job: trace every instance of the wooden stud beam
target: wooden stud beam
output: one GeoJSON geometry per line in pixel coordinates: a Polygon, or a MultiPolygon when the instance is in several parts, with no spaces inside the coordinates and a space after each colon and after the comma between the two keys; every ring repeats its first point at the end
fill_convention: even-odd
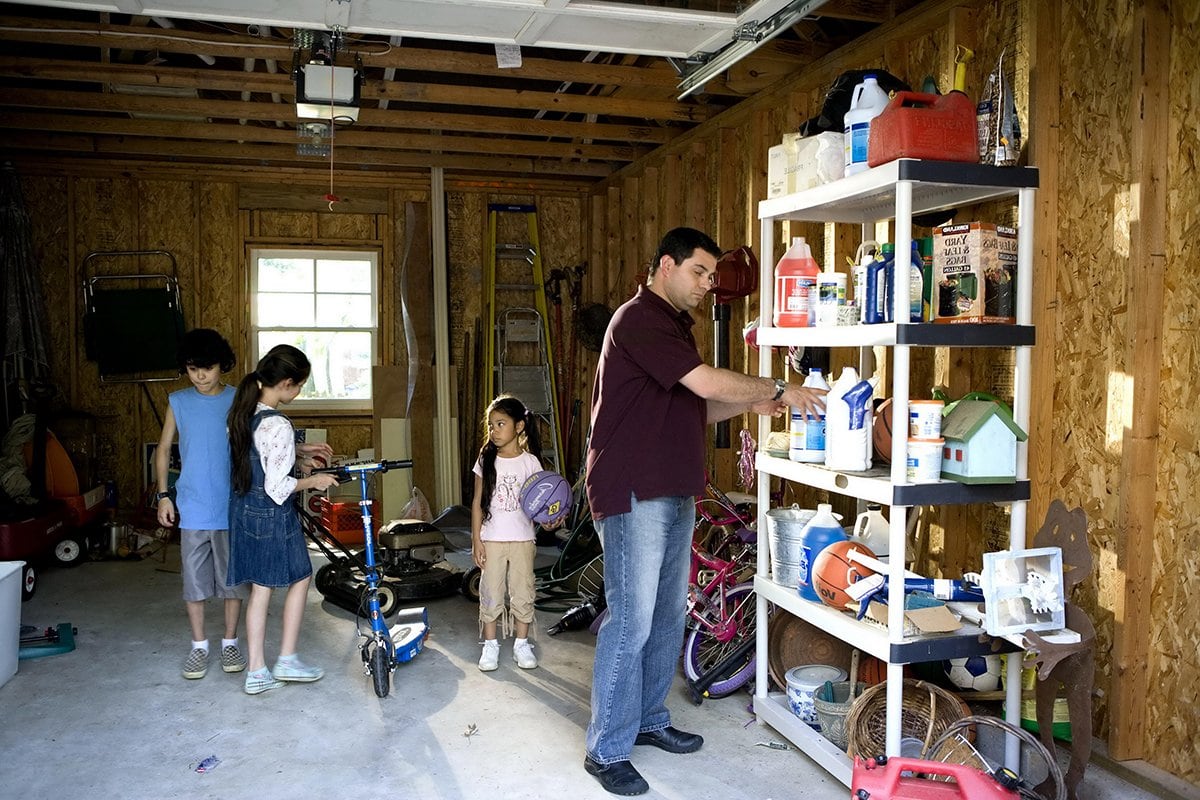
{"type": "MultiPolygon", "coordinates": [[[[363,80],[360,92],[364,100],[382,100],[490,108],[535,110],[604,115],[666,121],[700,122],[712,115],[708,107],[667,101],[628,99],[506,89],[376,80],[363,80]]],[[[94,83],[168,87],[212,91],[275,93],[294,98],[296,90],[290,75],[255,73],[234,70],[177,68],[85,63],[81,62],[0,56],[0,76],[94,83]]]]}
{"type": "MultiPolygon", "coordinates": [[[[181,122],[149,119],[53,114],[8,114],[0,118],[0,129],[125,136],[129,137],[293,144],[303,141],[294,129],[232,124],[181,122]]],[[[380,148],[390,150],[404,150],[458,152],[498,155],[514,155],[569,159],[575,158],[629,162],[648,152],[646,148],[547,142],[542,141],[493,137],[476,137],[384,132],[351,129],[336,132],[333,140],[339,152],[342,147],[380,148]]]]}
{"type": "Polygon", "coordinates": [[[1146,746],[1146,705],[1151,627],[1151,586],[1156,512],[1159,421],[1159,377],[1162,366],[1162,337],[1167,215],[1166,188],[1169,142],[1168,90],[1172,28],[1166,0],[1147,0],[1136,5],[1132,32],[1134,60],[1131,110],[1133,215],[1129,228],[1129,312],[1127,325],[1126,373],[1133,377],[1131,407],[1122,446],[1118,519],[1120,532],[1115,583],[1113,667],[1110,708],[1109,753],[1118,761],[1143,757],[1146,746]]]}
{"type": "MultiPolygon", "coordinates": [[[[543,120],[538,119],[362,108],[357,127],[485,133],[654,144],[666,143],[677,135],[679,130],[661,127],[543,120]]],[[[173,115],[212,119],[279,121],[292,125],[296,120],[293,104],[194,98],[164,98],[151,96],[78,91],[30,90],[0,88],[0,106],[126,113],[132,115],[173,115]]]]}

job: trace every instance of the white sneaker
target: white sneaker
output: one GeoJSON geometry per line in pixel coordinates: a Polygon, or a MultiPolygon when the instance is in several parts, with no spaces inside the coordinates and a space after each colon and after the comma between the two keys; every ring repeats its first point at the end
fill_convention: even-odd
{"type": "Polygon", "coordinates": [[[497,641],[493,640],[484,642],[481,656],[477,665],[481,671],[495,671],[498,667],[498,663],[500,647],[497,641]]]}
{"type": "Polygon", "coordinates": [[[519,668],[524,669],[533,669],[538,666],[538,662],[533,650],[532,645],[527,641],[514,644],[513,656],[519,668]]]}

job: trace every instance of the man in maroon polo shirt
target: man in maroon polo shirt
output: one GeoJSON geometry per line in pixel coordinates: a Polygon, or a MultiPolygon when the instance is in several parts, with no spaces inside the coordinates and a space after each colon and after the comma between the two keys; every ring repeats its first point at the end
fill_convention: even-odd
{"type": "Polygon", "coordinates": [[[648,791],[648,785],[629,760],[634,744],[652,745],[673,753],[691,753],[701,748],[702,737],[673,728],[665,704],[682,644],[690,546],[695,516],[694,497],[704,490],[705,426],[748,411],[779,416],[790,405],[815,414],[823,409],[823,392],[778,380],[751,376],[706,365],[696,350],[691,313],[712,289],[720,249],[708,235],[689,227],[667,232],[650,267],[647,284],[615,312],[605,336],[593,392],[586,480],[589,504],[604,546],[605,591],[610,615],[599,631],[593,676],[591,721],[587,730],[585,768],[610,793],[633,796],[648,791]]]}

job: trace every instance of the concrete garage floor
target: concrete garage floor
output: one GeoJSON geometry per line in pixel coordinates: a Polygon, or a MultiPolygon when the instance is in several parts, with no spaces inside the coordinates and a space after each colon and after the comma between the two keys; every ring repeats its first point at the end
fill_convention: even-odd
{"type": "MultiPolygon", "coordinates": [[[[540,668],[522,672],[511,660],[511,642],[504,643],[498,672],[478,672],[476,607],[459,596],[428,602],[433,632],[420,656],[396,670],[392,695],[380,700],[361,670],[353,618],[311,590],[300,647],[304,658],[327,669],[325,678],[314,684],[293,684],[252,698],[242,692],[244,674],[226,675],[213,660],[206,678],[187,682],[178,673],[189,646],[174,546],[165,560],[93,562],[71,570],[45,569],[36,595],[21,608],[23,622],[42,628],[69,621],[78,628],[75,652],[20,663],[18,672],[0,692],[0,795],[6,798],[337,798],[352,797],[481,798],[610,798],[582,768],[584,730],[587,724],[594,637],[586,631],[539,637],[540,668]],[[195,765],[212,754],[222,761],[212,772],[196,774],[195,765]]],[[[635,747],[634,762],[651,784],[650,798],[728,798],[844,800],[850,792],[802,754],[759,746],[757,742],[782,741],[769,729],[750,722],[746,694],[693,706],[678,692],[671,703],[676,725],[704,734],[707,743],[697,755],[672,755],[647,747],[635,747]]],[[[1081,795],[1092,800],[1140,800],[1154,796],[1104,773],[1091,765],[1081,795]]],[[[277,654],[281,593],[276,593],[268,626],[268,662],[277,654]]],[[[216,647],[218,606],[209,602],[210,646],[216,647]]],[[[559,615],[540,614],[537,626],[544,631],[559,615]]]]}

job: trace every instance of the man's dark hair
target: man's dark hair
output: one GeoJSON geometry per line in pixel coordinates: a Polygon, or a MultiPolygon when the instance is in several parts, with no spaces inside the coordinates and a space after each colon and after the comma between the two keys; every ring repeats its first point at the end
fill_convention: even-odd
{"type": "Polygon", "coordinates": [[[219,365],[221,373],[226,373],[234,367],[236,360],[230,344],[215,330],[204,328],[187,331],[181,339],[178,350],[178,361],[181,372],[185,372],[189,366],[203,368],[219,365]]]}
{"type": "Polygon", "coordinates": [[[667,232],[660,243],[658,250],[649,268],[649,275],[654,276],[664,255],[670,255],[676,263],[680,264],[693,255],[697,249],[705,250],[718,259],[723,253],[714,240],[705,233],[690,227],[677,227],[667,232]]]}

